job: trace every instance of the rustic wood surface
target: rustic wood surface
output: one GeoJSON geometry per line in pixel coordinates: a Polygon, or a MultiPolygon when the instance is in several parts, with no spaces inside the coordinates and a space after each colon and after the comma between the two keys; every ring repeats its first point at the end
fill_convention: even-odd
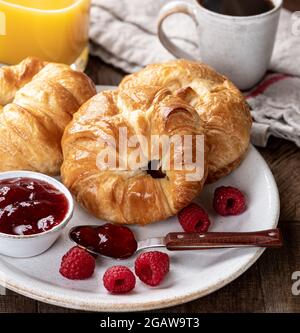
{"type": "MultiPolygon", "coordinates": [[[[271,139],[267,148],[259,150],[269,165],[276,179],[280,193],[281,203],[281,212],[279,225],[283,232],[285,246],[280,249],[267,250],[257,262],[245,273],[238,279],[215,293],[200,299],[183,305],[161,310],[159,312],[192,312],[196,313],[215,312],[300,312],[300,296],[293,296],[291,291],[292,283],[291,276],[294,271],[300,271],[300,150],[293,144],[279,139],[271,139]]],[[[6,296],[0,296],[0,312],[16,313],[25,312],[77,312],[79,311],[57,307],[27,298],[7,290],[6,296]]],[[[115,85],[119,83],[125,73],[103,63],[98,59],[91,57],[87,72],[97,84],[108,85],[115,85]]],[[[284,5],[291,10],[300,10],[300,0],[287,0],[284,5]]]]}

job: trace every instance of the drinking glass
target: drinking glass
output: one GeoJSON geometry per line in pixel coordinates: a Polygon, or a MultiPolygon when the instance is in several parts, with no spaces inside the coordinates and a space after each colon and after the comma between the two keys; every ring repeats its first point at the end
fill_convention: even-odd
{"type": "Polygon", "coordinates": [[[0,63],[5,64],[16,64],[28,56],[35,56],[47,61],[54,62],[65,63],[78,70],[83,70],[86,66],[88,58],[88,35],[90,4],[90,0],[0,0],[0,63]]]}

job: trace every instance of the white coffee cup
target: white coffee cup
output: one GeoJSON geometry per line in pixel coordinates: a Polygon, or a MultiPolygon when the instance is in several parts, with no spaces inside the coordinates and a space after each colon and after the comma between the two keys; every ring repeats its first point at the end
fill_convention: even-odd
{"type": "Polygon", "coordinates": [[[230,16],[217,13],[209,10],[204,7],[197,1],[193,0],[192,3],[181,1],[176,1],[166,4],[161,10],[159,14],[158,27],[158,35],[161,42],[166,49],[176,57],[202,61],[215,68],[216,70],[230,78],[240,89],[244,90],[252,87],[260,81],[266,72],[271,58],[282,4],[283,0],[272,0],[274,8],[262,14],[250,16],[230,16]],[[167,37],[162,27],[164,20],[168,17],[177,13],[181,13],[189,15],[193,20],[196,25],[198,37],[199,57],[188,53],[177,46],[167,37]]]}

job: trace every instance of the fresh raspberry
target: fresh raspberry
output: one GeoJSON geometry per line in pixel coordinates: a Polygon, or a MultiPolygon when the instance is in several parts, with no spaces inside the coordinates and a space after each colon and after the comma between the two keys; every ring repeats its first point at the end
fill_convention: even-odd
{"type": "Polygon", "coordinates": [[[135,287],[136,279],[134,275],[130,269],[125,266],[113,266],[106,270],[106,271],[104,275],[103,276],[103,283],[105,288],[110,292],[116,294],[120,294],[129,292],[135,287]]]}
{"type": "Polygon", "coordinates": [[[196,204],[195,203],[191,203],[190,205],[181,210],[178,214],[178,218],[181,225],[185,232],[201,232],[199,233],[207,232],[209,228],[211,223],[208,215],[205,210],[196,204]]]}
{"type": "Polygon", "coordinates": [[[159,285],[169,271],[169,257],[167,254],[157,251],[151,251],[140,254],[135,261],[135,272],[142,282],[151,286],[155,286],[159,285]]]}
{"type": "Polygon", "coordinates": [[[221,215],[224,216],[234,215],[238,215],[242,213],[246,210],[246,200],[244,195],[241,191],[236,188],[228,186],[223,186],[216,189],[214,195],[213,205],[216,212],[221,215]]]}
{"type": "Polygon", "coordinates": [[[63,257],[61,262],[61,266],[59,272],[65,277],[69,279],[76,280],[76,279],[81,280],[91,277],[94,271],[95,267],[95,258],[86,251],[76,246],[68,251],[63,257]]]}

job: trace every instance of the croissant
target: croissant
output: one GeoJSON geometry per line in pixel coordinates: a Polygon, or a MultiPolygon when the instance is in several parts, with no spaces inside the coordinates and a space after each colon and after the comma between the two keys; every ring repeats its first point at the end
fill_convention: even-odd
{"type": "Polygon", "coordinates": [[[18,65],[0,68],[0,152],[1,156],[0,165],[0,171],[15,170],[30,170],[53,175],[58,175],[62,161],[61,140],[65,127],[71,120],[73,115],[83,103],[96,94],[95,86],[85,74],[74,71],[67,65],[42,62],[35,58],[27,58],[18,65]]]}
{"type": "Polygon", "coordinates": [[[243,96],[237,88],[225,77],[219,74],[211,68],[206,65],[196,62],[185,60],[176,60],[165,63],[150,65],[138,72],[124,78],[118,89],[126,91],[128,88],[143,85],[156,85],[168,88],[186,101],[196,109],[204,123],[205,131],[207,137],[208,153],[208,174],[207,183],[213,182],[233,171],[240,163],[243,159],[249,144],[252,121],[248,106],[243,96]]]}
{"type": "Polygon", "coordinates": [[[21,62],[17,65],[13,66],[5,66],[0,69],[0,106],[3,106],[12,102],[17,91],[27,83],[32,80],[33,76],[39,72],[47,63],[37,58],[32,57],[28,57],[21,62]]]}
{"type": "Polygon", "coordinates": [[[120,91],[107,91],[99,93],[83,105],[75,115],[65,130],[62,141],[62,145],[64,160],[61,170],[62,180],[75,196],[76,200],[97,217],[117,223],[134,224],[145,224],[168,218],[190,203],[203,187],[207,173],[207,165],[205,155],[205,138],[202,123],[195,109],[165,88],[144,86],[120,91]],[[155,145],[150,145],[151,138],[158,135],[172,138],[176,135],[181,139],[186,135],[192,138],[188,149],[191,155],[191,160],[184,159],[182,170],[175,168],[175,160],[183,161],[182,151],[174,147],[171,154],[165,154],[160,150],[158,159],[153,160],[155,145]],[[127,168],[114,168],[114,164],[104,168],[98,158],[108,146],[116,153],[118,166],[126,160],[127,168]],[[129,144],[127,154],[122,154],[124,140],[120,133],[125,128],[128,140],[135,137],[137,141],[134,147],[129,144]],[[192,162],[197,158],[196,153],[202,153],[201,166],[196,178],[192,177],[197,173],[192,162]],[[136,158],[135,152],[138,146],[143,153],[144,159],[136,158]],[[203,146],[198,149],[196,139],[203,137],[203,146]],[[158,167],[149,167],[154,162],[158,167]],[[170,164],[166,163],[169,157],[170,164]],[[108,138],[114,139],[107,142],[108,138]]]}

